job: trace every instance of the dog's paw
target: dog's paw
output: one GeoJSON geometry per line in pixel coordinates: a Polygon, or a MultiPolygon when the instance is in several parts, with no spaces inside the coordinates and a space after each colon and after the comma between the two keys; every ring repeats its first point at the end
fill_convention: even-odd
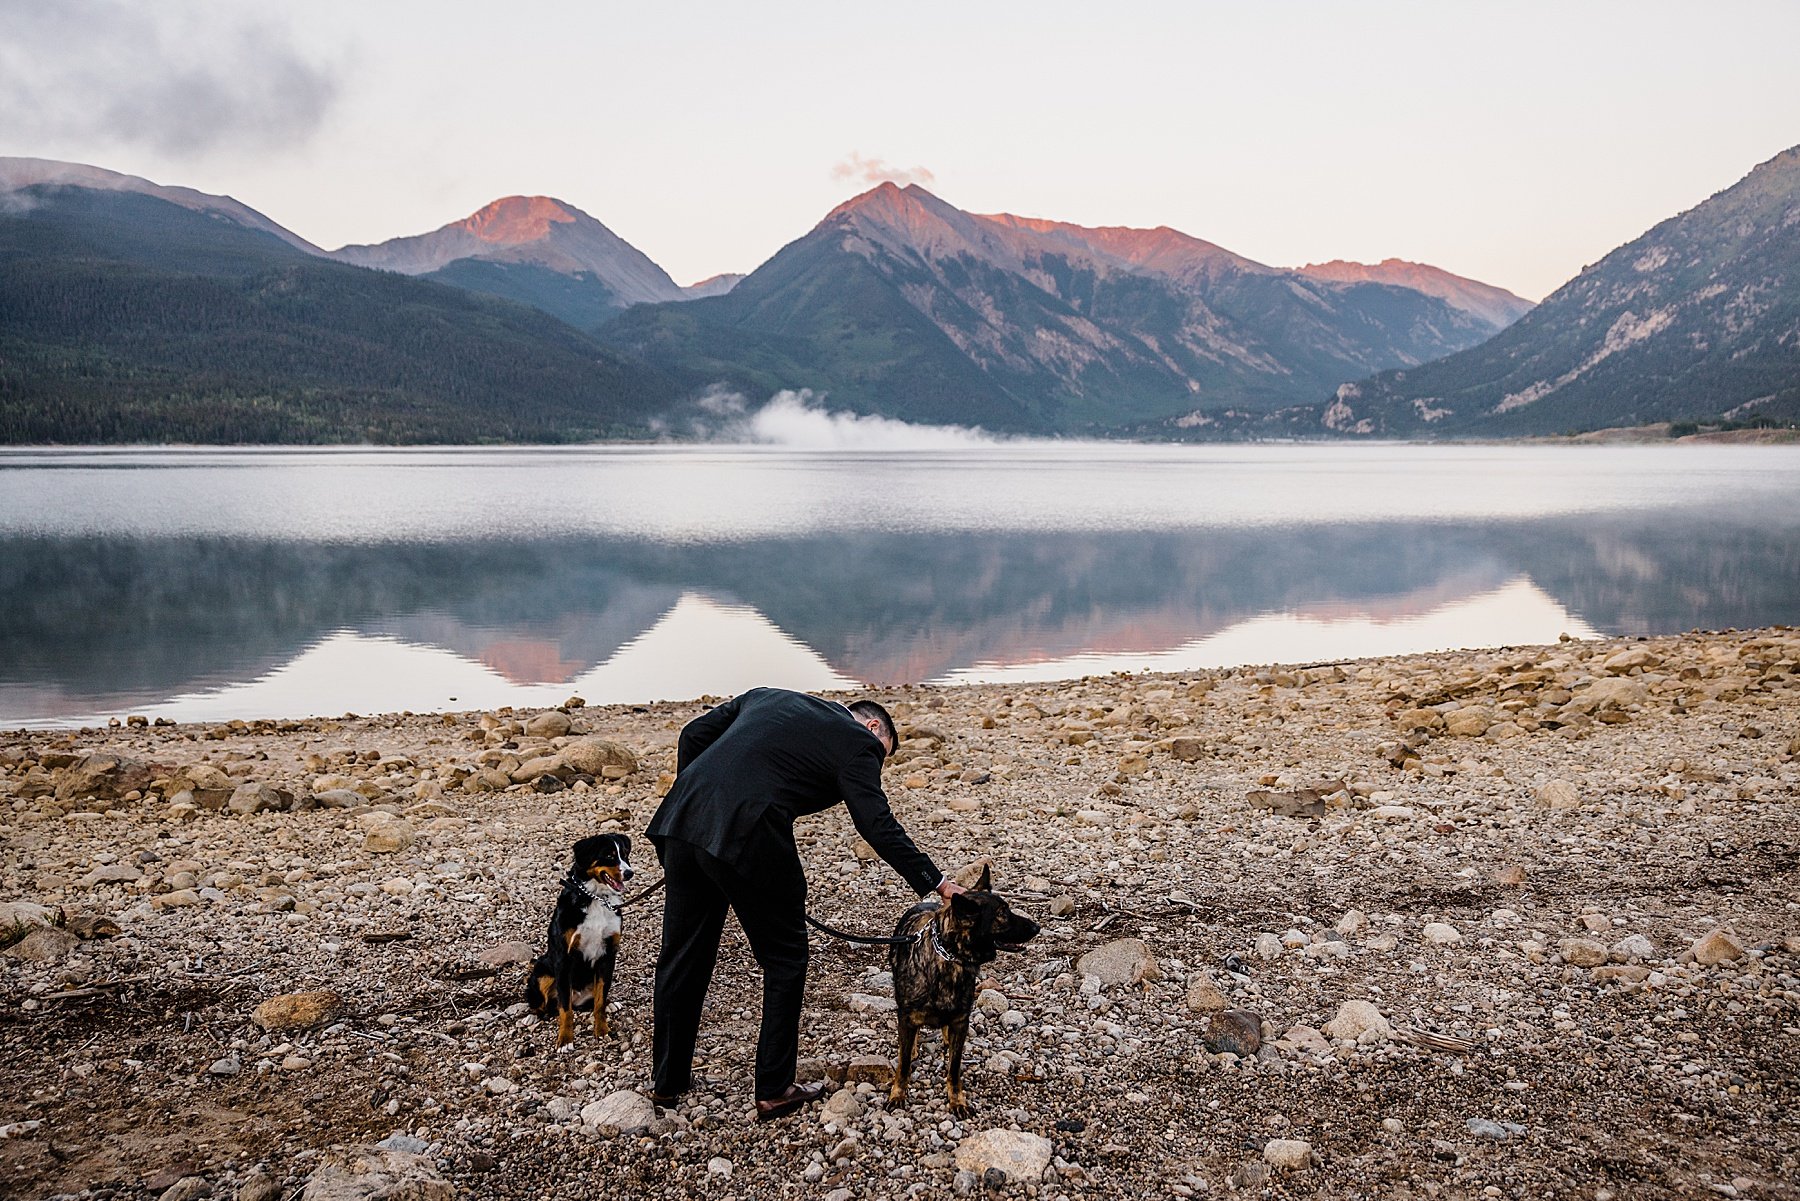
{"type": "Polygon", "coordinates": [[[576,1043],[572,1040],[566,1043],[560,1043],[556,1048],[556,1054],[570,1054],[574,1052],[576,1043]]]}
{"type": "Polygon", "coordinates": [[[961,1095],[950,1098],[946,1109],[952,1117],[959,1119],[969,1117],[974,1112],[974,1108],[968,1101],[966,1097],[961,1095]]]}
{"type": "Polygon", "coordinates": [[[889,1108],[900,1108],[906,1106],[908,1099],[907,1091],[903,1088],[891,1087],[887,1099],[889,1108]]]}

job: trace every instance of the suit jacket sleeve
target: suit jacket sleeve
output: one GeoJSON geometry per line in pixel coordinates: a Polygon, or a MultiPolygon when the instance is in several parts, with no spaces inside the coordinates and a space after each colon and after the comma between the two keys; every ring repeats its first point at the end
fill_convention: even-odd
{"type": "Polygon", "coordinates": [[[874,850],[922,896],[934,889],[943,876],[927,855],[918,848],[895,818],[880,784],[881,754],[879,746],[871,739],[868,747],[853,754],[839,773],[838,785],[857,831],[874,850]]]}
{"type": "Polygon", "coordinates": [[[717,706],[689,722],[683,728],[678,739],[677,775],[685,771],[692,762],[726,731],[737,717],[742,698],[739,696],[717,706]]]}

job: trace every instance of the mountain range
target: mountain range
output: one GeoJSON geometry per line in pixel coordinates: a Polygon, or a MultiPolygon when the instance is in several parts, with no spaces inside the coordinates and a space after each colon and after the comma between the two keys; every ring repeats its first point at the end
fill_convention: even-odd
{"type": "Polygon", "coordinates": [[[556,441],[705,428],[707,399],[723,387],[754,401],[784,389],[808,389],[829,408],[1019,432],[1197,438],[1273,436],[1514,436],[1653,420],[1788,419],[1800,414],[1800,147],[1761,165],[1745,180],[1607,256],[1538,306],[1494,286],[1403,260],[1271,267],[1171,228],[1091,227],[1017,215],[966,213],[921,187],[884,184],[846,202],[748,276],[722,275],[685,287],[599,220],[554,197],[512,195],[428,233],[326,251],[238,201],[90,167],[41,159],[0,159],[0,441],[556,441]]]}
{"type": "Polygon", "coordinates": [[[1588,268],[1499,335],[1478,346],[1428,364],[1342,385],[1320,415],[1321,427],[1333,432],[1388,436],[1503,437],[1662,422],[1800,420],[1800,146],[1756,166],[1744,179],[1615,250],[1588,268]]]}
{"type": "Polygon", "coordinates": [[[235,201],[92,169],[0,159],[0,442],[387,443],[580,440],[647,436],[652,422],[680,399],[676,387],[643,363],[606,351],[576,329],[534,309],[429,282],[343,264],[235,201]]]}
{"type": "Polygon", "coordinates": [[[1259,412],[1314,400],[1343,382],[1389,366],[1415,365],[1485,340],[1530,305],[1512,294],[1431,268],[1396,263],[1368,269],[1366,278],[1333,278],[1328,271],[1274,269],[1173,229],[1092,228],[1007,214],[985,216],[963,212],[921,187],[884,184],[847,202],[721,297],[634,307],[600,329],[601,341],[646,360],[691,388],[722,381],[751,394],[801,386],[826,395],[834,408],[1015,431],[1095,432],[1233,407],[1259,412]]]}

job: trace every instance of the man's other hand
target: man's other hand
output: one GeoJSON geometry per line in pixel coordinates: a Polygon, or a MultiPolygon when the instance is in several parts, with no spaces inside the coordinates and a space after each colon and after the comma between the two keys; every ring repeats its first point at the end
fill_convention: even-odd
{"type": "Polygon", "coordinates": [[[966,888],[947,876],[939,884],[935,890],[942,899],[947,901],[956,894],[968,891],[966,888]]]}

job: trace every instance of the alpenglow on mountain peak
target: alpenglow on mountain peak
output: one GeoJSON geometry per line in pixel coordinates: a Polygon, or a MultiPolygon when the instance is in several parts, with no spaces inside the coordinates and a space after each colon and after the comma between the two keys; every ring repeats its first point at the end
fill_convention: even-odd
{"type": "Polygon", "coordinates": [[[555,224],[577,222],[584,214],[554,197],[514,195],[495,200],[456,225],[466,229],[482,241],[501,244],[517,244],[539,240],[547,236],[555,224]]]}
{"type": "Polygon", "coordinates": [[[1389,258],[1374,266],[1340,260],[1293,269],[1272,267],[1172,227],[1092,226],[1010,213],[975,214],[960,210],[921,186],[885,182],[838,205],[819,223],[814,232],[839,225],[865,239],[864,248],[914,252],[932,260],[966,254],[1016,271],[1051,254],[1101,271],[1155,277],[1182,289],[1204,289],[1230,276],[1286,276],[1337,284],[1371,283],[1399,287],[1437,298],[1500,329],[1532,309],[1532,303],[1505,290],[1424,264],[1389,258]]]}
{"type": "Polygon", "coordinates": [[[1089,227],[1067,222],[1002,213],[976,214],[960,210],[923,187],[886,182],[835,207],[819,224],[820,231],[837,224],[888,250],[910,250],[936,260],[962,253],[1018,271],[1047,253],[1065,255],[1100,269],[1147,274],[1185,283],[1196,283],[1221,271],[1272,275],[1275,270],[1173,228],[1089,227]]]}
{"type": "Polygon", "coordinates": [[[546,195],[514,195],[495,200],[467,217],[421,235],[396,238],[377,244],[344,246],[330,256],[357,265],[421,276],[455,268],[453,282],[509,295],[509,288],[492,284],[485,275],[457,264],[480,263],[536,268],[563,277],[589,276],[605,288],[607,303],[614,306],[682,299],[682,291],[661,267],[598,220],[571,204],[546,195]]]}
{"type": "Polygon", "coordinates": [[[604,342],[648,360],[696,389],[723,379],[740,390],[814,389],[842,407],[923,422],[951,422],[1011,430],[1148,429],[1227,408],[1263,412],[1307,402],[1372,369],[1415,365],[1489,337],[1498,324],[1410,286],[1369,281],[1335,282],[1267,266],[1171,228],[1086,227],[1060,221],[963,211],[923,187],[885,182],[834,207],[808,234],[790,243],[727,294],[672,311],[641,305],[600,327],[604,342]]]}

